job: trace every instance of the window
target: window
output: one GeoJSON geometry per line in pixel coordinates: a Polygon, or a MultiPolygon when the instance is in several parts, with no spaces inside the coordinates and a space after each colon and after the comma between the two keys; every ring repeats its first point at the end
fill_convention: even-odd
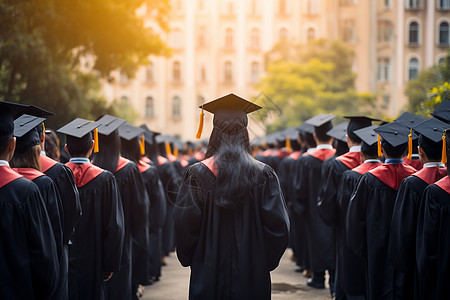
{"type": "Polygon", "coordinates": [[[443,22],[441,22],[439,26],[439,45],[444,45],[448,46],[450,41],[450,36],[449,23],[445,21],[443,22]]]}
{"type": "Polygon", "coordinates": [[[421,0],[405,0],[405,5],[406,9],[421,9],[423,6],[423,1],[421,0]]]}
{"type": "Polygon", "coordinates": [[[203,11],[204,9],[204,1],[202,0],[198,0],[198,11],[203,11]]]}
{"type": "Polygon", "coordinates": [[[174,96],[172,100],[172,116],[174,119],[178,119],[181,118],[181,101],[179,97],[180,96],[174,96]]]}
{"type": "Polygon", "coordinates": [[[355,30],[354,21],[352,20],[345,20],[343,23],[343,31],[342,33],[343,37],[343,41],[348,43],[355,42],[356,39],[355,34],[355,30]]]}
{"type": "Polygon", "coordinates": [[[229,0],[224,3],[225,7],[224,8],[225,15],[232,16],[234,13],[234,5],[232,0],[229,0]]]}
{"type": "Polygon", "coordinates": [[[378,58],[377,65],[377,80],[380,81],[389,81],[390,79],[390,62],[389,58],[378,58]]]}
{"type": "Polygon", "coordinates": [[[418,45],[419,43],[419,26],[418,22],[414,21],[410,23],[409,28],[409,44],[412,45],[418,45]]]}
{"type": "Polygon", "coordinates": [[[129,78],[128,75],[122,72],[120,72],[120,83],[123,84],[127,84],[129,82],[129,78]]]}
{"type": "Polygon", "coordinates": [[[259,63],[257,62],[252,62],[251,67],[251,73],[250,82],[254,84],[259,82],[259,63]]]}
{"type": "Polygon", "coordinates": [[[201,82],[205,83],[206,82],[207,82],[206,70],[204,64],[201,68],[200,73],[201,82]]]}
{"type": "Polygon", "coordinates": [[[417,58],[411,58],[409,61],[409,80],[416,78],[419,72],[419,63],[417,58]]]}
{"type": "Polygon", "coordinates": [[[341,0],[339,1],[340,5],[347,5],[356,4],[356,0],[341,0]]]}
{"type": "Polygon", "coordinates": [[[233,79],[232,68],[232,63],[230,61],[226,61],[224,65],[224,82],[230,84],[228,83],[232,83],[233,79]]]}
{"type": "Polygon", "coordinates": [[[233,49],[233,30],[231,28],[227,28],[225,34],[225,48],[228,49],[233,49]]]}
{"type": "Polygon", "coordinates": [[[393,27],[391,22],[386,20],[380,20],[378,23],[378,42],[390,42],[392,39],[393,27]]]}
{"type": "Polygon", "coordinates": [[[391,0],[384,0],[384,9],[390,9],[391,7],[391,0]]]}
{"type": "Polygon", "coordinates": [[[153,118],[154,116],[154,102],[153,97],[149,96],[147,98],[146,96],[145,107],[145,117],[148,118],[153,118]]]}
{"type": "Polygon", "coordinates": [[[278,4],[279,4],[278,10],[279,14],[287,14],[287,0],[279,0],[278,4]]]}
{"type": "Polygon", "coordinates": [[[445,62],[445,57],[441,57],[440,59],[439,57],[438,64],[441,64],[445,62]]]}
{"type": "Polygon", "coordinates": [[[150,62],[150,64],[146,66],[145,80],[147,83],[151,83],[154,82],[154,66],[152,62],[150,62]]]}
{"type": "Polygon", "coordinates": [[[439,0],[437,1],[438,3],[438,9],[445,10],[449,10],[450,8],[450,0],[439,0]]]}
{"type": "Polygon", "coordinates": [[[174,83],[178,83],[181,82],[181,69],[180,62],[176,61],[173,64],[172,74],[172,78],[174,83]]]}
{"type": "Polygon", "coordinates": [[[315,39],[315,29],[311,27],[307,30],[307,42],[309,42],[315,39]]]}
{"type": "Polygon", "coordinates": [[[206,43],[205,42],[206,31],[206,27],[203,25],[199,27],[198,34],[197,38],[199,39],[197,41],[198,47],[204,47],[206,43]]]}
{"type": "Polygon", "coordinates": [[[260,0],[252,0],[251,3],[250,11],[251,15],[255,16],[260,15],[260,9],[258,5],[258,1],[260,0]]]}
{"type": "Polygon", "coordinates": [[[279,40],[280,42],[284,42],[287,41],[288,37],[288,30],[285,28],[281,28],[279,32],[279,40]]]}
{"type": "Polygon", "coordinates": [[[306,15],[317,15],[319,12],[319,1],[317,0],[308,0],[304,2],[304,11],[306,15]]]}
{"type": "Polygon", "coordinates": [[[254,27],[251,31],[251,49],[256,50],[260,48],[260,36],[259,29],[255,28],[254,27]]]}

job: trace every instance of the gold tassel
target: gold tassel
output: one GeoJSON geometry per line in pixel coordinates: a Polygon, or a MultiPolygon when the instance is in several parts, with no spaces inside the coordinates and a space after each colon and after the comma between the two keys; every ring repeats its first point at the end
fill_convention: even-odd
{"type": "Polygon", "coordinates": [[[140,147],[140,151],[141,155],[145,155],[145,142],[144,135],[141,136],[141,141],[139,143],[140,147]]]}
{"type": "Polygon", "coordinates": [[[202,104],[202,109],[200,114],[200,118],[198,130],[196,135],[196,139],[200,139],[202,134],[203,129],[204,115],[203,105],[202,104]]]}
{"type": "Polygon", "coordinates": [[[446,131],[444,131],[442,138],[443,143],[442,150],[442,163],[445,164],[447,163],[447,158],[446,141],[446,131]]]}
{"type": "Polygon", "coordinates": [[[98,129],[96,127],[94,130],[94,153],[98,153],[99,151],[98,133],[98,129]]]}
{"type": "Polygon", "coordinates": [[[170,144],[170,143],[166,141],[165,144],[166,150],[166,154],[168,155],[172,155],[170,144]]]}
{"type": "Polygon", "coordinates": [[[42,122],[43,130],[44,133],[46,129],[45,130],[45,126],[44,122],[42,122]]]}
{"type": "Polygon", "coordinates": [[[179,153],[179,151],[178,147],[175,146],[174,149],[174,153],[172,154],[176,157],[178,157],[179,153]]]}
{"type": "Polygon", "coordinates": [[[408,159],[412,159],[412,127],[410,130],[410,134],[408,136],[408,153],[407,157],[408,159]]]}
{"type": "Polygon", "coordinates": [[[286,147],[287,151],[292,152],[291,141],[290,143],[290,139],[287,135],[286,140],[286,147]]]}
{"type": "Polygon", "coordinates": [[[378,155],[380,158],[383,154],[381,148],[381,138],[379,134],[378,137],[378,155]]]}

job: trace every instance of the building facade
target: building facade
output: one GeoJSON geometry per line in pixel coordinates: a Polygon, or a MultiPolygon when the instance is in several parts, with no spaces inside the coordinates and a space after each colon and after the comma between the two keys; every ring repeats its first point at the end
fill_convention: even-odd
{"type": "MultiPolygon", "coordinates": [[[[154,130],[178,136],[186,140],[192,140],[196,132],[199,118],[199,105],[231,92],[250,99],[260,93],[253,87],[264,74],[264,54],[283,38],[296,43],[305,43],[316,38],[339,39],[351,46],[355,52],[353,68],[357,76],[355,84],[358,92],[368,91],[377,94],[379,111],[395,117],[407,103],[403,91],[408,80],[415,78],[420,70],[427,68],[443,59],[449,49],[450,0],[243,0],[172,0],[172,12],[170,18],[170,33],[161,33],[173,51],[170,57],[151,57],[149,65],[140,68],[135,77],[131,80],[117,72],[113,75],[116,81],[103,84],[103,90],[108,100],[118,99],[130,103],[140,115],[139,123],[145,123],[154,130]]],[[[137,13],[148,20],[146,24],[154,30],[159,29],[152,23],[144,5],[137,13]]],[[[264,125],[251,121],[252,136],[264,133],[264,125]]],[[[212,116],[205,112],[205,136],[211,131],[212,116]]]]}

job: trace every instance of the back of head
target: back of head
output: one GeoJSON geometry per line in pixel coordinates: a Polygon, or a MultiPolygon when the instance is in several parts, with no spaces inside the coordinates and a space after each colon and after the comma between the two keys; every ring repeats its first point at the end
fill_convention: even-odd
{"type": "MultiPolygon", "coordinates": [[[[430,161],[441,161],[442,157],[442,140],[438,142],[435,142],[427,138],[421,134],[419,137],[418,141],[418,145],[425,153],[427,157],[430,161]]],[[[414,145],[413,148],[414,150],[414,145]]]]}
{"type": "Polygon", "coordinates": [[[78,138],[73,136],[67,135],[66,138],[66,143],[68,150],[69,153],[71,157],[85,157],[88,153],[92,144],[93,138],[91,133],[89,133],[82,137],[83,138],[78,138]]]}
{"type": "Polygon", "coordinates": [[[381,144],[387,156],[388,156],[391,158],[402,158],[404,155],[407,149],[408,145],[408,143],[404,143],[394,147],[389,143],[382,139],[381,142],[381,144]]]}
{"type": "Polygon", "coordinates": [[[107,170],[113,173],[115,173],[117,169],[119,156],[120,156],[120,140],[119,135],[117,129],[108,135],[99,134],[99,141],[100,151],[94,155],[93,163],[99,167],[103,169],[107,170]]]}
{"type": "Polygon", "coordinates": [[[45,132],[45,149],[46,155],[53,159],[57,161],[59,161],[60,154],[59,145],[59,140],[57,136],[53,130],[48,130],[48,128],[45,132]]]}
{"type": "Polygon", "coordinates": [[[139,145],[139,140],[136,138],[129,140],[128,140],[121,138],[120,140],[121,150],[120,152],[122,156],[138,164],[141,157],[139,145]]]}
{"type": "Polygon", "coordinates": [[[34,145],[22,151],[18,152],[16,151],[10,162],[11,167],[16,168],[32,168],[41,171],[40,155],[41,149],[40,145],[34,145]]]}

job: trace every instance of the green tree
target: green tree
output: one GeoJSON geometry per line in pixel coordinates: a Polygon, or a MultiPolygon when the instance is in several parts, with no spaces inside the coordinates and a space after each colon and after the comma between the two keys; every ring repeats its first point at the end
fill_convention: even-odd
{"type": "MultiPolygon", "coordinates": [[[[258,86],[276,106],[282,108],[278,116],[266,127],[269,132],[296,125],[316,114],[324,112],[341,115],[368,112],[373,106],[374,95],[367,93],[359,93],[355,91],[354,86],[355,75],[352,71],[351,61],[353,56],[352,51],[343,44],[337,41],[322,40],[314,41],[305,45],[296,45],[285,43],[277,44],[266,56],[266,68],[267,76],[263,78],[258,86]]],[[[263,119],[268,116],[263,112],[258,116],[263,119]]]]}

